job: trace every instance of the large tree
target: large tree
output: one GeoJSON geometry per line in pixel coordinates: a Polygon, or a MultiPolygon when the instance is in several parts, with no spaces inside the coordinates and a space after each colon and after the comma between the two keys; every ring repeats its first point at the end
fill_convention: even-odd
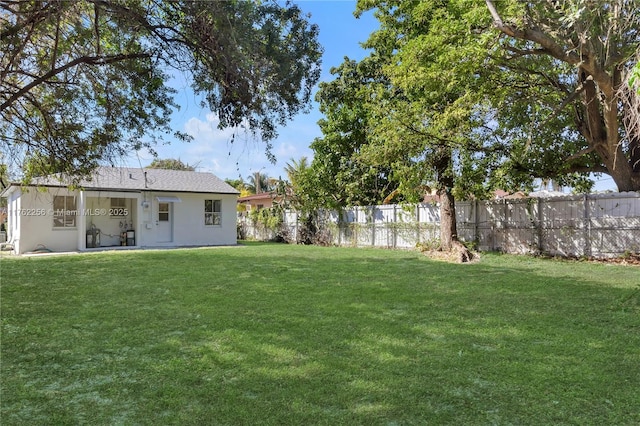
{"type": "MultiPolygon", "coordinates": [[[[498,2],[485,0],[495,26],[502,35],[493,53],[496,61],[509,70],[511,75],[520,74],[520,83],[528,94],[540,89],[526,83],[526,79],[530,78],[544,86],[547,93],[554,92],[559,99],[553,107],[547,103],[549,98],[521,95],[515,102],[530,101],[532,135],[529,146],[533,155],[541,147],[542,153],[564,161],[564,173],[573,171],[605,173],[611,176],[620,191],[640,190],[640,134],[631,126],[624,126],[638,111],[637,92],[631,90],[626,83],[640,48],[640,0],[540,0],[536,1],[502,0],[498,2]],[[567,131],[576,131],[579,137],[572,137],[571,154],[552,152],[537,143],[537,136],[545,131],[544,127],[558,115],[571,115],[573,127],[567,131]]],[[[505,80],[498,77],[497,82],[505,80]]]]}
{"type": "Polygon", "coordinates": [[[456,225],[455,200],[454,193],[482,193],[488,183],[487,171],[495,169],[505,155],[504,147],[493,138],[487,138],[484,123],[491,114],[483,92],[484,79],[478,75],[485,66],[486,50],[481,40],[474,41],[474,28],[483,17],[488,17],[486,10],[464,1],[436,2],[363,1],[359,3],[360,10],[375,8],[375,15],[380,22],[380,29],[373,33],[364,45],[372,50],[372,57],[377,58],[380,71],[388,81],[388,85],[380,85],[371,93],[367,108],[369,119],[367,145],[363,147],[361,157],[375,164],[388,164],[400,183],[400,190],[407,199],[421,200],[427,189],[435,189],[439,195],[441,220],[440,244],[443,250],[459,250],[465,260],[470,254],[458,240],[456,225]]]}
{"type": "MultiPolygon", "coordinates": [[[[607,0],[525,1],[515,0],[476,2],[461,0],[441,2],[415,2],[359,0],[359,10],[375,8],[382,27],[368,42],[393,48],[396,59],[385,70],[404,91],[436,100],[424,106],[428,116],[436,108],[429,121],[443,121],[441,116],[462,118],[470,111],[471,103],[476,102],[476,111],[468,117],[477,120],[472,131],[488,140],[498,140],[509,152],[500,159],[501,167],[487,177],[492,184],[507,187],[525,184],[535,178],[556,179],[565,184],[588,190],[590,173],[605,173],[611,175],[621,191],[640,189],[640,138],[634,117],[638,117],[638,94],[626,83],[639,52],[640,0],[607,0]],[[466,89],[457,94],[445,92],[455,86],[466,89]]],[[[474,160],[473,154],[463,158],[474,160]]]]}
{"type": "Polygon", "coordinates": [[[341,65],[331,70],[335,80],[320,83],[316,99],[324,116],[318,123],[323,137],[316,138],[311,144],[314,154],[310,172],[305,175],[310,182],[305,182],[304,186],[313,194],[310,201],[322,207],[337,208],[359,205],[372,205],[379,204],[397,188],[398,184],[393,178],[391,167],[386,163],[375,164],[361,157],[362,150],[369,142],[371,123],[370,107],[375,90],[383,90],[388,86],[388,82],[381,69],[381,64],[377,58],[370,57],[358,62],[345,58],[341,65]]]}
{"type": "Polygon", "coordinates": [[[0,0],[0,142],[6,158],[19,165],[26,165],[25,177],[52,172],[62,172],[72,175],[86,174],[101,161],[115,161],[122,154],[145,147],[151,149],[159,138],[172,133],[182,140],[188,137],[171,129],[170,114],[175,107],[169,80],[181,73],[190,79],[194,92],[203,96],[203,106],[217,112],[221,127],[244,127],[264,140],[268,149],[278,127],[308,106],[312,88],[319,77],[320,47],[317,41],[318,27],[309,24],[297,6],[272,2],[198,0],[194,1],[147,0],[22,1],[0,0]]]}
{"type": "Polygon", "coordinates": [[[392,84],[392,91],[376,93],[369,135],[372,140],[366,147],[370,158],[385,161],[395,158],[394,169],[404,171],[402,181],[413,187],[426,180],[434,183],[441,196],[441,233],[443,248],[456,244],[454,191],[456,187],[464,192],[478,192],[493,186],[514,187],[530,183],[533,178],[556,178],[587,188],[586,176],[591,172],[610,173],[622,191],[637,188],[637,137],[621,126],[632,104],[621,96],[622,78],[630,69],[631,59],[638,50],[637,0],[605,1],[569,0],[562,2],[501,1],[499,12],[491,1],[484,3],[456,0],[441,2],[359,0],[359,11],[374,9],[381,26],[365,44],[377,55],[390,57],[381,68],[392,84]],[[500,13],[510,14],[510,21],[501,20],[500,13]],[[578,55],[585,63],[572,61],[578,55]],[[601,84],[591,73],[598,73],[601,84]],[[564,54],[555,48],[565,47],[564,54]]]}

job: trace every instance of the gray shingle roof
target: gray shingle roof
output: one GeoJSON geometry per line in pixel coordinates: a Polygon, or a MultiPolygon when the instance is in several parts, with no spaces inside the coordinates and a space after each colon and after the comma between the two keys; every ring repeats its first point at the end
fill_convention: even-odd
{"type": "MultiPolygon", "coordinates": [[[[238,194],[237,190],[216,176],[211,173],[157,169],[149,169],[114,167],[99,167],[94,173],[92,179],[80,181],[79,186],[86,190],[112,190],[139,191],[188,192],[238,194]]],[[[65,180],[52,176],[35,180],[34,185],[49,186],[67,186],[68,184],[65,180]]]]}

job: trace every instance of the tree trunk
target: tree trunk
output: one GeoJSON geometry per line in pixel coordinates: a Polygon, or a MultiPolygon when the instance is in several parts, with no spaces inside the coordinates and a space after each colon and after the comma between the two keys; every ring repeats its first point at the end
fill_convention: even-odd
{"type": "Polygon", "coordinates": [[[456,216],[455,207],[455,200],[449,188],[444,188],[439,192],[440,204],[440,247],[444,250],[449,251],[453,248],[453,243],[458,240],[457,233],[457,225],[455,217],[456,216]]]}
{"type": "Polygon", "coordinates": [[[472,253],[458,240],[456,218],[455,199],[451,191],[454,184],[454,178],[451,169],[451,153],[448,148],[444,148],[439,154],[436,164],[436,170],[438,178],[438,191],[440,206],[440,250],[456,253],[459,262],[469,262],[473,257],[472,253]]]}
{"type": "Polygon", "coordinates": [[[640,190],[640,173],[635,171],[631,159],[623,150],[620,140],[620,122],[618,112],[618,97],[613,89],[600,87],[600,91],[594,80],[582,67],[579,72],[581,81],[584,87],[585,124],[583,134],[590,146],[596,152],[606,168],[608,174],[612,177],[620,192],[640,190]]]}
{"type": "Polygon", "coordinates": [[[473,255],[462,242],[458,239],[456,218],[455,199],[451,191],[451,187],[445,187],[438,192],[440,200],[440,249],[444,251],[455,253],[458,261],[463,263],[473,260],[473,255]]]}

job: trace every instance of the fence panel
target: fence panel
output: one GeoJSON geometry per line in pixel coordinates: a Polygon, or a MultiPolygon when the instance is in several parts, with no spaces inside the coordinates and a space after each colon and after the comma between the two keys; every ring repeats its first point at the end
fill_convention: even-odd
{"type": "MultiPolygon", "coordinates": [[[[521,254],[542,252],[557,255],[607,257],[640,251],[640,194],[634,192],[550,198],[530,198],[509,200],[473,201],[461,201],[456,203],[456,217],[459,237],[465,241],[475,241],[480,250],[495,250],[521,254]]],[[[318,226],[328,240],[336,245],[396,248],[411,248],[419,244],[426,244],[436,241],[439,237],[440,208],[434,204],[422,204],[411,207],[395,205],[356,207],[339,212],[319,211],[318,226]]],[[[250,222],[247,217],[239,219],[249,238],[270,239],[274,233],[250,222]]],[[[299,218],[295,212],[287,211],[284,217],[284,225],[294,240],[300,227],[299,218]]]]}

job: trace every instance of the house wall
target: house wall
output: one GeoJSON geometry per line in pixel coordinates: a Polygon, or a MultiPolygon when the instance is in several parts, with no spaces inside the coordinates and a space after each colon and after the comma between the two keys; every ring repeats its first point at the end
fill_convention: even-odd
{"type": "Polygon", "coordinates": [[[7,224],[6,228],[7,232],[7,241],[13,244],[13,247],[18,250],[20,242],[20,216],[16,213],[20,210],[21,200],[20,196],[21,192],[20,190],[15,190],[9,194],[7,202],[7,224]]]}
{"type": "Polygon", "coordinates": [[[10,194],[8,198],[9,215],[8,224],[10,241],[14,242],[15,252],[21,254],[35,250],[41,245],[53,251],[73,251],[86,249],[87,230],[93,225],[100,230],[100,247],[120,245],[120,232],[130,229],[135,230],[135,246],[142,247],[173,246],[236,245],[236,204],[237,196],[229,194],[156,193],[152,192],[137,193],[88,191],[83,193],[62,188],[49,188],[45,191],[32,188],[27,192],[18,189],[10,194]],[[54,228],[53,221],[53,198],[58,195],[66,195],[75,196],[78,211],[74,227],[54,228]],[[178,197],[180,202],[171,203],[171,236],[169,240],[159,237],[158,197],[178,197]],[[221,225],[205,226],[204,215],[204,205],[206,199],[221,200],[221,225]],[[110,215],[111,201],[114,198],[126,198],[127,216],[115,217],[110,215]]]}
{"type": "Polygon", "coordinates": [[[188,246],[211,245],[233,245],[237,244],[236,217],[236,204],[237,196],[230,194],[208,194],[152,192],[143,193],[141,202],[140,227],[136,234],[140,244],[144,246],[188,246]],[[171,240],[166,242],[162,235],[161,225],[158,217],[159,203],[157,197],[177,197],[181,201],[171,203],[171,240]],[[206,226],[204,220],[204,204],[206,199],[221,200],[221,225],[206,226]]]}
{"type": "Polygon", "coordinates": [[[35,250],[42,246],[53,251],[69,251],[76,250],[78,241],[77,227],[61,228],[53,228],[53,196],[62,195],[79,196],[78,191],[70,191],[66,189],[51,189],[45,192],[40,191],[32,187],[28,192],[17,191],[13,193],[18,197],[13,203],[11,214],[13,218],[18,220],[14,223],[16,227],[12,230],[14,238],[19,240],[14,246],[16,253],[23,253],[35,250]]]}

